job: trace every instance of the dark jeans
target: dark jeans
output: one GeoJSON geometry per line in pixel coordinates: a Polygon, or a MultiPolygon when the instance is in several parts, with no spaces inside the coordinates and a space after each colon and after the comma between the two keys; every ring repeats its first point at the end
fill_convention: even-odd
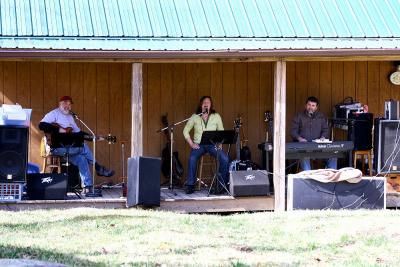
{"type": "MultiPolygon", "coordinates": [[[[200,149],[191,149],[188,164],[188,177],[186,183],[187,186],[194,186],[196,182],[197,163],[201,156],[207,153],[216,158],[217,154],[216,149],[214,145],[200,145],[200,149]]],[[[218,151],[219,159],[219,168],[218,173],[222,180],[220,181],[226,184],[229,182],[229,175],[228,171],[229,165],[229,159],[226,153],[221,149],[218,151]]]]}

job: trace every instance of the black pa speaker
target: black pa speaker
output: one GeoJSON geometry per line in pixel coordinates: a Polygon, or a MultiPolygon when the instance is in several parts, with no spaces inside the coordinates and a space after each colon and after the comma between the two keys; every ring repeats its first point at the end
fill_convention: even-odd
{"type": "Polygon", "coordinates": [[[269,181],[267,172],[262,170],[251,170],[247,171],[230,171],[230,193],[234,196],[261,196],[268,195],[271,193],[269,181]]]}
{"type": "Polygon", "coordinates": [[[354,145],[354,150],[368,150],[372,149],[372,139],[373,117],[373,113],[349,113],[348,118],[349,119],[348,126],[348,141],[353,141],[354,145]]]}
{"type": "Polygon", "coordinates": [[[36,200],[63,200],[66,198],[67,190],[67,184],[68,178],[65,173],[37,173],[33,174],[27,174],[27,194],[29,199],[36,200]]]}
{"type": "Polygon", "coordinates": [[[379,118],[375,119],[374,136],[374,167],[377,174],[386,173],[400,173],[400,120],[386,120],[379,118]]]}
{"type": "Polygon", "coordinates": [[[328,209],[386,209],[386,177],[363,178],[359,183],[350,183],[346,181],[323,183],[312,179],[308,179],[297,177],[295,175],[288,175],[287,210],[302,209],[319,210],[328,209]]]}
{"type": "Polygon", "coordinates": [[[128,159],[128,169],[127,192],[127,207],[138,205],[149,206],[160,206],[160,187],[161,165],[161,158],[141,157],[133,157],[128,159]]]}
{"type": "Polygon", "coordinates": [[[21,126],[0,126],[0,183],[4,183],[25,182],[27,166],[28,150],[28,128],[21,126]]]}

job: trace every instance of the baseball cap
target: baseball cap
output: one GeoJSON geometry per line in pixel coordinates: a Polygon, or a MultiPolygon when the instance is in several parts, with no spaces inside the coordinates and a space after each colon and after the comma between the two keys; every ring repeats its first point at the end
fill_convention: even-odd
{"type": "Polygon", "coordinates": [[[72,105],[73,102],[71,97],[69,96],[62,96],[61,98],[60,96],[59,102],[66,101],[70,101],[72,105]]]}

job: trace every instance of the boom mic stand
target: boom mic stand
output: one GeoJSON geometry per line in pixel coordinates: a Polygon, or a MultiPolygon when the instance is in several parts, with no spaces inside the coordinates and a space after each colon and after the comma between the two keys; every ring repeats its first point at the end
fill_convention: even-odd
{"type": "MultiPolygon", "coordinates": [[[[173,131],[174,133],[174,127],[187,121],[192,117],[190,115],[190,117],[175,123],[173,123],[165,127],[158,130],[156,131],[159,133],[164,131],[168,129],[170,134],[170,175],[169,188],[173,193],[173,150],[174,136],[173,131]]],[[[195,115],[201,116],[204,113],[202,112],[195,115]]],[[[177,194],[175,193],[174,193],[175,195],[177,194]]]]}
{"type": "Polygon", "coordinates": [[[92,171],[93,179],[92,192],[87,193],[86,196],[89,197],[102,197],[102,193],[101,190],[99,190],[95,191],[95,180],[96,172],[95,168],[96,160],[96,137],[94,132],[74,113],[71,113],[72,116],[84,125],[87,130],[89,131],[92,136],[93,146],[93,158],[92,171]]]}

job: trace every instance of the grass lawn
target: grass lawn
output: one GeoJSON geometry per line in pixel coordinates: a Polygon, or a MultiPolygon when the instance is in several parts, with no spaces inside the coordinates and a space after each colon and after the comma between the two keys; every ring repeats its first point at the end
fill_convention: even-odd
{"type": "Polygon", "coordinates": [[[16,212],[0,211],[0,258],[25,258],[51,261],[78,266],[164,265],[171,266],[182,265],[255,266],[308,266],[313,265],[324,266],[328,265],[343,266],[400,266],[400,211],[320,211],[273,213],[245,213],[222,216],[218,215],[192,215],[134,209],[116,210],[82,209],[47,210],[16,212]]]}

